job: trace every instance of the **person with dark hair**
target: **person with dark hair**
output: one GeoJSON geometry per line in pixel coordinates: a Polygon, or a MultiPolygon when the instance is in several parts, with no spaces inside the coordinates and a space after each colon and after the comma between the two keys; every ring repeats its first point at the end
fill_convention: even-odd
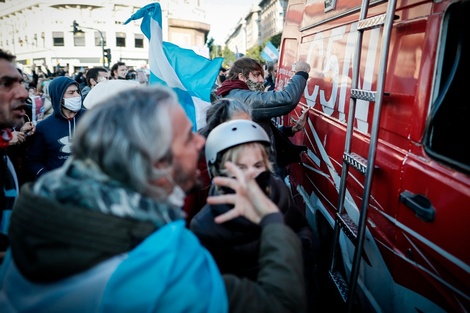
{"type": "Polygon", "coordinates": [[[83,101],[93,87],[94,88],[98,83],[105,81],[109,79],[109,73],[105,68],[99,67],[96,67],[89,69],[86,74],[86,84],[87,84],[81,91],[81,92],[82,99],[83,101]]]}
{"type": "Polygon", "coordinates": [[[9,217],[19,192],[18,179],[13,165],[7,154],[7,148],[13,137],[11,129],[21,122],[25,114],[26,102],[30,94],[23,85],[23,78],[21,74],[13,64],[15,56],[1,49],[0,50],[0,264],[9,243],[8,237],[9,217]]]}
{"type": "Polygon", "coordinates": [[[85,111],[83,107],[78,83],[71,78],[64,76],[58,76],[52,80],[48,87],[54,114],[39,122],[36,127],[36,132],[32,138],[32,142],[26,158],[28,168],[31,173],[36,179],[47,172],[62,166],[66,160],[70,157],[72,141],[77,124],[85,111]]]}
{"type": "Polygon", "coordinates": [[[265,79],[264,86],[266,87],[265,90],[265,91],[269,91],[274,90],[275,86],[275,82],[278,68],[278,64],[276,60],[275,62],[270,62],[267,67],[267,70],[268,74],[265,79]]]}
{"type": "Polygon", "coordinates": [[[192,131],[193,127],[173,90],[165,85],[132,89],[114,94],[88,111],[78,125],[72,149],[72,156],[63,167],[45,174],[37,182],[24,185],[11,217],[11,246],[6,255],[0,271],[0,312],[14,312],[186,312],[205,313],[228,312],[306,312],[306,303],[301,262],[300,241],[292,230],[284,224],[283,217],[276,205],[259,188],[250,171],[244,172],[229,162],[225,165],[229,177],[218,177],[213,180],[216,185],[234,190],[235,194],[211,197],[207,201],[213,205],[225,203],[233,205],[233,209],[217,217],[216,223],[225,223],[238,216],[243,216],[260,227],[259,275],[255,282],[232,275],[222,275],[207,250],[203,248],[193,233],[185,227],[181,207],[185,192],[193,187],[197,178],[197,160],[205,141],[202,136],[192,131]]]}
{"type": "Polygon", "coordinates": [[[39,88],[40,82],[40,80],[43,80],[49,77],[52,77],[52,74],[48,68],[45,62],[40,66],[37,66],[33,63],[31,66],[32,78],[32,82],[34,82],[39,88]]]}
{"type": "Polygon", "coordinates": [[[79,84],[79,89],[81,90],[87,85],[86,78],[86,73],[84,69],[83,68],[74,76],[74,80],[79,84]]]}
{"type": "Polygon", "coordinates": [[[227,78],[222,85],[217,90],[217,95],[220,97],[235,99],[245,103],[252,109],[252,117],[254,121],[261,125],[268,134],[271,139],[273,147],[271,155],[271,160],[274,165],[276,173],[282,176],[284,171],[284,167],[291,163],[300,161],[300,153],[306,150],[306,147],[293,145],[290,141],[277,127],[272,121],[272,118],[284,115],[292,111],[297,105],[305,89],[310,69],[310,65],[303,61],[298,61],[295,65],[295,73],[290,80],[282,90],[272,91],[265,91],[264,80],[264,72],[263,68],[256,60],[246,57],[242,57],[234,62],[229,71],[227,78]]]}
{"type": "Polygon", "coordinates": [[[126,80],[126,76],[128,71],[127,67],[125,63],[119,61],[112,66],[110,71],[111,73],[111,79],[119,79],[126,80]]]}
{"type": "Polygon", "coordinates": [[[218,76],[217,77],[216,82],[217,86],[223,85],[222,84],[226,79],[227,69],[223,67],[220,67],[218,76]]]}
{"type": "Polygon", "coordinates": [[[133,80],[137,81],[138,79],[137,75],[137,71],[135,69],[132,69],[128,70],[128,71],[126,75],[126,80],[133,80]]]}
{"type": "Polygon", "coordinates": [[[217,98],[216,93],[217,88],[221,86],[222,84],[226,79],[226,75],[228,71],[225,67],[220,67],[219,72],[213,87],[211,93],[210,97],[212,102],[216,101],[217,98]]]}

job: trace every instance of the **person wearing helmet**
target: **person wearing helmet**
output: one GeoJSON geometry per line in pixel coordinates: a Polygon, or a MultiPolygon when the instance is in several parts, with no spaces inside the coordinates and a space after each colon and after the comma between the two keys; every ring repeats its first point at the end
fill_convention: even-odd
{"type": "MultiPolygon", "coordinates": [[[[231,120],[240,119],[251,120],[251,109],[243,103],[237,100],[224,98],[215,101],[208,109],[206,113],[206,125],[197,132],[205,138],[207,138],[209,133],[217,126],[224,122],[231,120]]],[[[187,227],[191,220],[202,208],[206,203],[206,199],[208,195],[211,184],[211,179],[208,173],[203,148],[198,163],[198,168],[200,175],[199,185],[188,192],[184,202],[183,210],[186,214],[187,227]]]]}
{"type": "MultiPolygon", "coordinates": [[[[224,122],[232,120],[252,120],[252,110],[248,105],[235,99],[222,98],[215,101],[208,109],[206,113],[206,125],[202,128],[198,130],[198,133],[207,138],[210,132],[217,126],[224,122]]],[[[206,203],[206,199],[208,195],[211,184],[211,180],[207,168],[203,149],[198,165],[201,179],[197,187],[192,189],[187,195],[183,209],[186,214],[187,225],[189,226],[190,222],[193,217],[206,203]]],[[[304,110],[297,120],[292,120],[294,126],[280,126],[277,131],[282,133],[286,136],[291,136],[296,132],[304,128],[306,121],[306,114],[307,110],[304,110]]],[[[298,146],[292,144],[285,147],[281,152],[285,154],[294,153],[296,151],[289,148],[298,146]]]]}
{"type": "MultiPolygon", "coordinates": [[[[258,184],[265,193],[279,208],[284,217],[286,224],[297,233],[301,229],[296,229],[295,225],[300,225],[299,220],[304,220],[303,226],[307,226],[305,218],[294,206],[288,187],[282,180],[273,174],[273,167],[269,158],[271,146],[269,137],[260,125],[250,120],[233,120],[221,124],[213,129],[208,135],[205,147],[205,154],[207,165],[211,178],[228,175],[225,165],[227,161],[235,164],[244,172],[249,172],[253,174],[258,184]]],[[[206,204],[199,213],[194,216],[190,223],[190,228],[199,239],[202,245],[206,247],[213,256],[221,272],[255,280],[258,274],[258,262],[261,228],[242,216],[222,224],[217,224],[214,219],[230,210],[232,206],[226,205],[214,205],[206,204]]],[[[225,193],[232,193],[232,190],[212,186],[208,195],[219,195],[225,193]]]]}

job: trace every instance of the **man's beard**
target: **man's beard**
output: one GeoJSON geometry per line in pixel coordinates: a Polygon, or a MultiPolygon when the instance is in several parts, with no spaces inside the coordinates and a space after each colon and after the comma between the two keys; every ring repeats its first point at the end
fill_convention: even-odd
{"type": "MultiPolygon", "coordinates": [[[[174,179],[175,183],[182,187],[186,194],[190,193],[191,192],[196,191],[201,189],[203,185],[201,177],[201,175],[194,175],[194,173],[188,174],[183,168],[180,164],[174,164],[174,171],[175,175],[174,179]],[[194,181],[193,185],[187,187],[183,185],[189,181],[194,181]],[[183,188],[183,186],[185,187],[187,188],[183,188]]],[[[195,171],[199,172],[199,169],[195,171]]]]}
{"type": "Polygon", "coordinates": [[[19,124],[23,120],[20,118],[16,118],[10,117],[10,118],[3,121],[0,121],[0,129],[12,128],[19,124]]]}

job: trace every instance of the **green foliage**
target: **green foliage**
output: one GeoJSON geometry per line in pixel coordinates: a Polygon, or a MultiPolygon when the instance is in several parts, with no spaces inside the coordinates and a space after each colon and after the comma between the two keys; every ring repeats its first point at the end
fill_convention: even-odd
{"type": "Polygon", "coordinates": [[[263,50],[269,40],[272,44],[278,49],[279,49],[282,36],[282,33],[279,33],[264,40],[262,44],[262,46],[263,50]]]}
{"type": "Polygon", "coordinates": [[[222,56],[224,59],[223,66],[226,67],[230,67],[233,63],[235,60],[235,53],[231,51],[228,47],[229,46],[225,46],[222,52],[222,56]]]}
{"type": "Polygon", "coordinates": [[[247,50],[246,56],[256,60],[261,63],[264,63],[264,61],[261,57],[261,54],[262,48],[260,45],[256,45],[251,48],[247,50]]]}
{"type": "Polygon", "coordinates": [[[275,35],[270,38],[271,43],[279,50],[280,45],[281,41],[282,33],[280,33],[275,35]]]}

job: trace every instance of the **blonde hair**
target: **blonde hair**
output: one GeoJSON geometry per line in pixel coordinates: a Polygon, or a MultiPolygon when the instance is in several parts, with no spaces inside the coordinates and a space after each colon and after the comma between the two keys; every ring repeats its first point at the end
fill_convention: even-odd
{"type": "Polygon", "coordinates": [[[273,172],[273,166],[269,158],[269,151],[270,147],[258,142],[249,142],[251,143],[242,144],[229,149],[224,153],[221,159],[219,168],[220,168],[221,175],[227,175],[227,171],[224,166],[225,162],[229,161],[235,163],[239,160],[245,149],[250,147],[257,148],[261,151],[264,163],[267,169],[271,172],[273,172]]]}

